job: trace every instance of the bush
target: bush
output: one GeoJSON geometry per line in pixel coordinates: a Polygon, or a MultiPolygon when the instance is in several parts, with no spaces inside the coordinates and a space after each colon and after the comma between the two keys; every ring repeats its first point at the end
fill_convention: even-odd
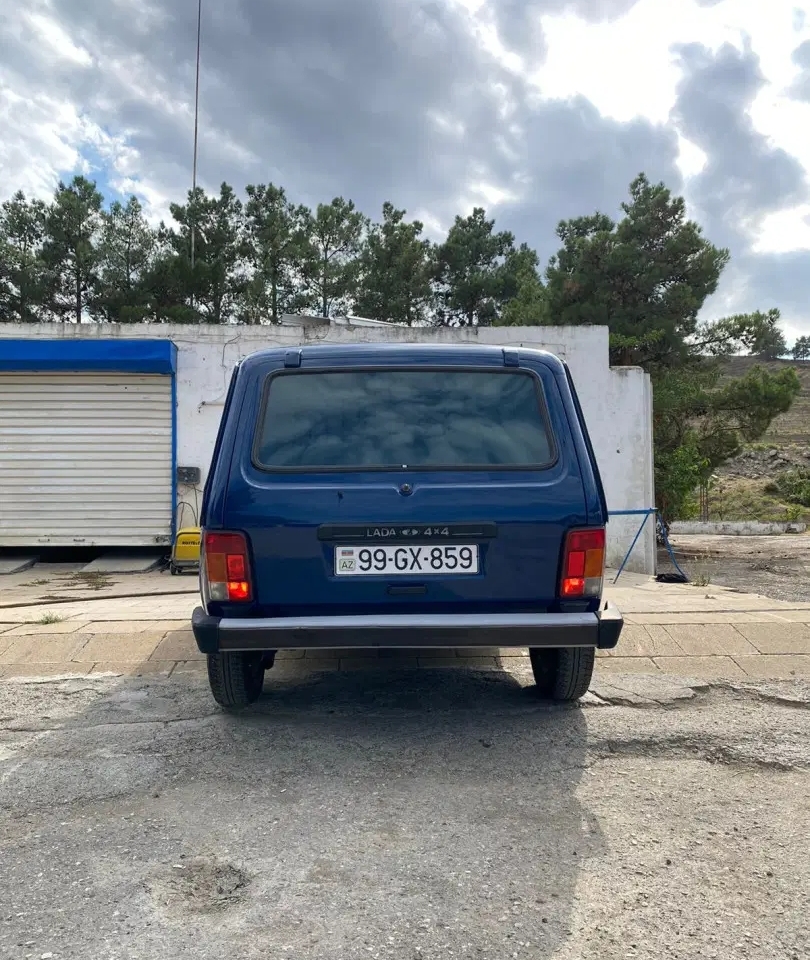
{"type": "Polygon", "coordinates": [[[810,470],[799,468],[779,474],[776,479],[776,483],[780,492],[785,499],[792,503],[810,508],[810,470]]]}

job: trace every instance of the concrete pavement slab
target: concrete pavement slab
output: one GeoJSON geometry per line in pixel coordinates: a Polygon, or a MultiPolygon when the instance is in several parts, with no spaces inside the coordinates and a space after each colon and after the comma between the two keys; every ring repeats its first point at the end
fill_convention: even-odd
{"type": "Polygon", "coordinates": [[[735,660],[746,675],[753,679],[776,679],[798,677],[810,677],[810,655],[795,655],[777,656],[760,654],[756,656],[744,657],[736,657],[735,660]]]}
{"type": "Polygon", "coordinates": [[[626,624],[622,632],[618,645],[614,649],[605,651],[608,656],[615,657],[646,657],[655,656],[682,655],[683,651],[676,639],[662,627],[655,625],[645,626],[633,624],[626,624]]]}
{"type": "Polygon", "coordinates": [[[667,634],[673,638],[687,656],[697,657],[731,655],[748,655],[757,653],[756,648],[737,630],[735,625],[723,624],[700,625],[690,624],[678,624],[665,627],[667,634]]]}
{"type": "Polygon", "coordinates": [[[597,656],[595,668],[595,674],[597,678],[604,675],[656,674],[660,672],[651,658],[639,656],[624,657],[610,656],[597,656]]]}
{"type": "Polygon", "coordinates": [[[174,631],[165,635],[155,647],[150,656],[154,659],[164,659],[182,661],[204,659],[204,655],[200,654],[193,636],[190,630],[184,631],[174,631]]]}
{"type": "Polygon", "coordinates": [[[1,679],[5,681],[11,681],[17,679],[27,679],[46,678],[50,679],[80,677],[90,674],[92,668],[90,664],[84,664],[64,662],[45,662],[28,661],[20,663],[0,663],[1,679]]]}
{"type": "Polygon", "coordinates": [[[137,677],[155,675],[161,675],[168,677],[176,665],[175,661],[153,661],[136,662],[130,661],[102,661],[94,664],[91,671],[91,675],[106,674],[137,677]]]}
{"type": "Polygon", "coordinates": [[[653,704],[666,705],[694,699],[695,691],[690,687],[662,674],[624,675],[618,673],[607,678],[597,677],[591,687],[591,692],[605,702],[617,704],[627,703],[635,705],[653,704]]]}
{"type": "Polygon", "coordinates": [[[160,632],[162,637],[171,632],[181,630],[187,631],[191,629],[189,621],[179,620],[168,621],[157,619],[152,620],[116,621],[107,621],[97,618],[82,623],[79,628],[78,633],[83,634],[132,634],[142,632],[160,632]]]}
{"type": "MultiPolygon", "coordinates": [[[[124,621],[128,622],[166,620],[184,621],[188,625],[194,607],[200,603],[197,594],[174,596],[161,594],[122,598],[87,598],[55,605],[47,610],[56,612],[67,620],[78,618],[102,621],[124,621]]],[[[43,605],[33,604],[20,607],[7,607],[2,610],[3,618],[8,621],[19,623],[35,620],[43,614],[43,605]]]]}
{"type": "Polygon", "coordinates": [[[801,622],[806,624],[810,624],[810,611],[803,609],[781,609],[777,611],[766,611],[757,620],[781,622],[801,622]]]}
{"type": "MultiPolygon", "coordinates": [[[[664,626],[674,623],[688,623],[697,624],[761,622],[772,618],[769,610],[741,612],[733,610],[721,612],[692,612],[686,608],[666,613],[627,613],[622,609],[626,624],[646,625],[659,625],[664,626]]],[[[810,611],[794,611],[804,618],[810,616],[810,611]]]]}
{"type": "Polygon", "coordinates": [[[162,658],[153,656],[162,638],[162,633],[156,632],[144,631],[127,635],[121,634],[105,634],[81,635],[82,645],[73,655],[72,660],[83,662],[113,661],[130,662],[139,662],[151,659],[182,659],[178,657],[168,657],[162,658]]]}
{"type": "Polygon", "coordinates": [[[810,625],[787,622],[779,623],[771,622],[767,623],[740,625],[739,631],[753,646],[757,652],[765,654],[803,654],[810,655],[810,625]]]}
{"type": "Polygon", "coordinates": [[[62,663],[67,665],[71,662],[74,655],[83,645],[86,638],[79,638],[75,635],[54,635],[30,637],[24,636],[14,638],[9,646],[0,653],[0,662],[7,664],[40,663],[62,663]]]}
{"type": "Polygon", "coordinates": [[[82,621],[72,620],[74,621],[60,621],[52,623],[42,623],[30,622],[16,625],[3,633],[7,636],[47,636],[61,634],[70,634],[78,632],[84,625],[82,621]]]}
{"type": "Polygon", "coordinates": [[[685,657],[660,657],[654,659],[655,666],[662,672],[672,676],[712,680],[725,679],[729,680],[744,679],[748,675],[730,656],[689,656],[685,657]]]}

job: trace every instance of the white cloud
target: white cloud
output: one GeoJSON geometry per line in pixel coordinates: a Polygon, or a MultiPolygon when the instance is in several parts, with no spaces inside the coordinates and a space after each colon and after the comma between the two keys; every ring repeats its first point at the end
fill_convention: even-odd
{"type": "Polygon", "coordinates": [[[708,46],[718,46],[728,37],[725,31],[715,29],[707,36],[706,10],[699,8],[693,0],[641,0],[625,15],[613,21],[593,23],[571,14],[544,16],[542,22],[548,45],[548,57],[532,75],[545,96],[560,98],[581,94],[591,100],[602,114],[623,122],[642,116],[653,122],[665,122],[675,99],[675,90],[679,75],[668,50],[673,44],[698,38],[708,46]]]}
{"type": "Polygon", "coordinates": [[[708,160],[707,154],[699,147],[683,136],[678,135],[679,154],[677,160],[678,167],[683,177],[686,178],[698,175],[705,167],[708,160]]]}
{"type": "Polygon", "coordinates": [[[790,210],[777,212],[766,217],[760,226],[759,235],[752,247],[753,253],[785,253],[798,250],[810,250],[810,204],[790,210]]]}
{"type": "Polygon", "coordinates": [[[92,65],[93,60],[88,51],[75,43],[68,34],[57,21],[45,13],[30,12],[22,14],[23,23],[32,30],[38,42],[40,49],[48,54],[51,60],[61,60],[77,66],[86,67],[92,65]]]}
{"type": "MultiPolygon", "coordinates": [[[[665,124],[674,103],[680,74],[669,51],[676,44],[698,41],[714,51],[727,42],[740,48],[749,39],[768,82],[750,110],[755,129],[800,161],[810,176],[810,105],[790,100],[785,93],[798,72],[791,60],[791,52],[810,32],[810,18],[803,23],[795,18],[796,0],[770,0],[763,2],[729,0],[703,8],[693,0],[640,0],[625,16],[611,22],[591,23],[570,14],[542,18],[549,49],[546,61],[533,77],[546,97],[571,97],[579,93],[592,101],[602,114],[625,122],[637,116],[665,124]]],[[[798,211],[783,211],[761,227],[755,239],[757,252],[779,252],[806,249],[808,228],[798,211]]],[[[707,156],[681,137],[678,165],[686,179],[702,171],[707,156]]]]}

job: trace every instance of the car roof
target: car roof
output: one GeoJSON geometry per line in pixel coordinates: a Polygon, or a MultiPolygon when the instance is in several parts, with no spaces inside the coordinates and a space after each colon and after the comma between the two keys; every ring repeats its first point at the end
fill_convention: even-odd
{"type": "Polygon", "coordinates": [[[263,366],[268,363],[276,364],[290,356],[300,355],[300,362],[315,361],[320,365],[332,361],[339,361],[342,365],[353,358],[365,365],[377,363],[427,364],[440,363],[460,364],[471,363],[489,366],[506,366],[506,355],[516,356],[520,360],[535,360],[562,371],[563,364],[560,358],[550,352],[518,345],[508,346],[473,344],[442,344],[365,342],[361,343],[339,343],[277,347],[256,351],[242,360],[243,368],[250,369],[263,366]]]}

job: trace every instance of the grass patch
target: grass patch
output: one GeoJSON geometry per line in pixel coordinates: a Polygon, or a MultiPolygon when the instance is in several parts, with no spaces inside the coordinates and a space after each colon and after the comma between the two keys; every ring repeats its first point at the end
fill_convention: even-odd
{"type": "Polygon", "coordinates": [[[772,479],[723,478],[709,493],[709,520],[714,521],[737,521],[754,520],[766,522],[810,522],[810,508],[791,503],[772,479]]]}
{"type": "Polygon", "coordinates": [[[64,621],[66,617],[52,613],[46,613],[36,622],[40,625],[50,625],[60,623],[64,621]]]}

